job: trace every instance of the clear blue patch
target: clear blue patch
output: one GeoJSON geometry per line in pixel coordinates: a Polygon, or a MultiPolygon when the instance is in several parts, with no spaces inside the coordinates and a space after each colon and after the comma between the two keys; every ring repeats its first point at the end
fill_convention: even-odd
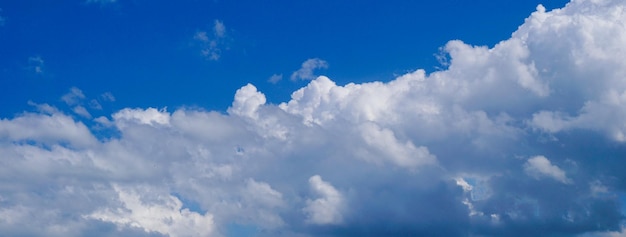
{"type": "Polygon", "coordinates": [[[202,214],[206,212],[206,210],[203,210],[198,202],[186,198],[178,193],[172,193],[171,195],[175,196],[177,198],[181,201],[183,205],[182,208],[184,209],[188,209],[193,212],[196,212],[202,214]]]}
{"type": "Polygon", "coordinates": [[[619,200],[622,202],[620,203],[622,207],[622,215],[626,216],[626,193],[620,193],[619,196],[619,200]]]}
{"type": "Polygon", "coordinates": [[[244,225],[240,224],[232,223],[228,225],[227,224],[226,236],[233,237],[248,237],[257,236],[257,235],[259,231],[258,227],[251,225],[244,225]]]}

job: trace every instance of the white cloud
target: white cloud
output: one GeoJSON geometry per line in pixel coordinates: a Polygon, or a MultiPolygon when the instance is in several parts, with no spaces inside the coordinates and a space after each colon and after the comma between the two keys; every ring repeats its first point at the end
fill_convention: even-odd
{"type": "Polygon", "coordinates": [[[13,119],[4,119],[0,120],[0,138],[15,142],[26,141],[31,141],[40,142],[49,145],[68,143],[72,146],[81,147],[89,146],[95,144],[96,140],[88,129],[83,123],[75,121],[70,117],[61,113],[43,114],[27,113],[13,119]]]}
{"type": "Polygon", "coordinates": [[[328,68],[328,63],[325,61],[321,59],[317,58],[311,58],[302,63],[301,68],[296,71],[292,73],[291,77],[290,77],[292,81],[299,80],[310,80],[315,79],[316,75],[314,75],[314,71],[317,69],[324,69],[328,68]]]}
{"type": "Polygon", "coordinates": [[[372,151],[378,155],[376,156],[384,157],[399,166],[413,168],[419,166],[436,163],[436,158],[428,152],[428,148],[422,146],[417,147],[410,141],[402,142],[398,141],[393,131],[382,128],[373,123],[365,123],[360,128],[362,136],[366,144],[373,148],[372,151]]]}
{"type": "MultiPolygon", "coordinates": [[[[451,41],[443,49],[450,57],[448,69],[427,74],[419,69],[387,82],[349,83],[341,86],[325,76],[313,77],[321,62],[307,64],[295,77],[311,79],[306,86],[293,92],[291,99],[277,105],[268,103],[265,95],[250,83],[238,89],[228,112],[181,108],[171,111],[153,108],[126,108],[83,124],[81,116],[69,116],[51,105],[31,103],[35,112],[26,112],[0,120],[0,232],[15,236],[84,236],[94,232],[116,237],[158,234],[176,236],[225,235],[230,226],[249,226],[266,235],[339,236],[379,235],[384,236],[484,236],[546,236],[620,231],[623,218],[617,194],[626,190],[621,180],[626,180],[622,157],[626,157],[622,142],[624,133],[626,77],[626,14],[624,1],[594,1],[576,0],[561,10],[547,11],[540,6],[510,38],[490,48],[451,41]]],[[[62,99],[71,107],[85,106],[86,96],[76,87],[62,99]]],[[[229,32],[217,24],[214,30],[197,35],[197,41],[208,42],[229,32]]],[[[98,102],[115,100],[113,96],[100,96],[98,102]]]]}
{"type": "Polygon", "coordinates": [[[85,216],[87,218],[91,218],[114,223],[118,225],[135,227],[144,229],[147,232],[156,232],[173,237],[186,236],[213,236],[215,231],[213,216],[208,213],[202,214],[194,212],[182,207],[182,202],[177,198],[170,195],[153,197],[155,200],[147,202],[135,190],[122,188],[116,185],[114,188],[118,195],[121,206],[117,208],[106,208],[85,216]]]}
{"type": "Polygon", "coordinates": [[[266,103],[266,99],[264,93],[258,92],[256,87],[251,84],[249,84],[237,90],[233,104],[227,111],[231,114],[257,119],[258,117],[258,108],[266,103]]]}
{"type": "Polygon", "coordinates": [[[529,175],[538,178],[544,177],[548,177],[556,180],[566,184],[573,182],[566,176],[565,172],[558,167],[552,164],[546,157],[542,156],[536,156],[527,160],[527,161],[524,165],[524,171],[529,175]]]}
{"type": "Polygon", "coordinates": [[[154,126],[159,125],[169,125],[170,121],[170,115],[165,108],[158,110],[154,108],[142,109],[130,109],[128,108],[121,110],[111,116],[116,122],[118,127],[123,127],[127,125],[126,123],[130,123],[150,125],[154,126]]]}
{"type": "Polygon", "coordinates": [[[303,209],[307,216],[307,222],[314,224],[338,224],[342,222],[342,218],[343,198],[340,192],[333,187],[330,183],[323,181],[319,175],[315,175],[309,178],[309,184],[311,188],[319,197],[319,198],[312,200],[307,200],[307,206],[303,209]]]}

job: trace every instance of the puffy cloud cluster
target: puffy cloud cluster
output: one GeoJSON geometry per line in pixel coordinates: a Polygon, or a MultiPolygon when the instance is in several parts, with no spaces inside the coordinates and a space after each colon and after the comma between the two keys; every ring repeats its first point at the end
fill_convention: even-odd
{"type": "MultiPolygon", "coordinates": [[[[36,105],[40,112],[28,112],[0,120],[0,232],[12,236],[224,236],[233,228],[253,227],[259,236],[529,236],[623,235],[623,198],[626,191],[625,148],[626,89],[626,4],[622,1],[575,0],[563,8],[547,12],[541,5],[510,38],[490,48],[451,41],[444,47],[450,58],[448,68],[428,75],[421,69],[387,82],[339,85],[322,75],[292,94],[291,100],[277,105],[267,103],[265,95],[250,83],[237,91],[228,113],[182,108],[172,111],[154,108],[125,108],[107,117],[95,118],[110,135],[103,137],[83,122],[48,105],[36,105]]],[[[73,90],[68,100],[85,96],[73,90]]]]}

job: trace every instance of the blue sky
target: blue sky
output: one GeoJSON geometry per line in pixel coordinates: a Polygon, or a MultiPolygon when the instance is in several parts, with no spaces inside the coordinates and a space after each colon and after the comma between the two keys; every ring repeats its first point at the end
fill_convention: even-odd
{"type": "Polygon", "coordinates": [[[319,58],[328,62],[329,67],[322,72],[341,84],[379,80],[388,81],[399,75],[420,68],[433,72],[439,64],[434,56],[448,40],[461,39],[471,44],[492,46],[496,43],[507,38],[540,2],[550,9],[563,6],[567,1],[519,1],[511,2],[469,1],[397,1],[385,2],[365,1],[358,4],[348,1],[283,1],[269,2],[247,1],[185,1],[179,2],[134,0],[113,2],[103,1],[67,1],[60,3],[53,1],[3,1],[1,5],[4,25],[0,30],[1,75],[2,101],[12,101],[3,105],[2,115],[7,116],[28,108],[25,101],[51,102],[73,85],[92,95],[110,92],[114,94],[122,106],[139,107],[153,106],[160,107],[198,106],[211,109],[224,110],[230,105],[234,91],[247,83],[252,83],[265,92],[270,102],[279,103],[287,100],[292,91],[304,85],[304,81],[293,83],[288,80],[275,84],[266,82],[274,74],[282,74],[286,78],[308,58],[319,58]],[[201,46],[193,37],[198,32],[211,32],[217,19],[225,25],[225,37],[219,46],[221,52],[219,60],[208,60],[200,55],[201,46]],[[43,62],[42,73],[30,73],[28,68],[33,66],[28,58],[40,58],[43,62]]]}
{"type": "Polygon", "coordinates": [[[620,0],[488,1],[325,1],[154,1],[140,0],[0,1],[0,232],[13,236],[557,236],[626,237],[626,124],[626,4],[620,0]]]}

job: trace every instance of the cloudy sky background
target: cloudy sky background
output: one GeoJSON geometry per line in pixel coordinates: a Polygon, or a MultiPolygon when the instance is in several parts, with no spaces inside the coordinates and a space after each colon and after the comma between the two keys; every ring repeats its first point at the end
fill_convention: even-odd
{"type": "Polygon", "coordinates": [[[430,6],[404,5],[355,8],[346,3],[299,5],[279,1],[270,6],[246,1],[234,3],[150,3],[146,1],[92,1],[59,4],[43,0],[38,7],[20,2],[0,2],[0,97],[0,232],[12,236],[476,236],[625,236],[626,172],[626,2],[615,0],[580,0],[524,5],[479,2],[471,7],[449,1],[430,6]],[[242,12],[235,11],[233,4],[246,5],[242,12]]]}

